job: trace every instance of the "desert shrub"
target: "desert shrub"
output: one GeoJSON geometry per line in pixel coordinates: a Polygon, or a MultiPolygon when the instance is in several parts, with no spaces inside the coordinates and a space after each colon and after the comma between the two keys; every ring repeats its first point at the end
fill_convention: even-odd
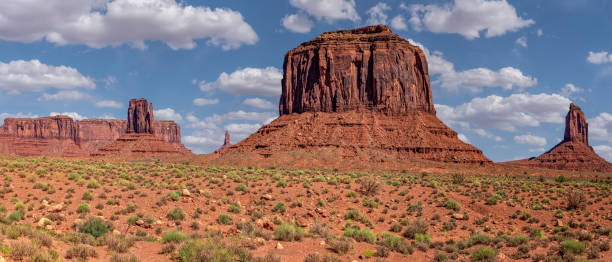
{"type": "Polygon", "coordinates": [[[89,204],[85,202],[82,203],[78,206],[76,211],[78,212],[76,213],[84,214],[88,213],[90,210],[89,204]]]}
{"type": "Polygon", "coordinates": [[[240,256],[246,252],[239,248],[229,247],[221,242],[211,241],[192,240],[185,243],[178,251],[177,260],[187,262],[205,261],[226,262],[230,262],[237,261],[240,256]]]}
{"type": "Polygon", "coordinates": [[[106,235],[104,239],[105,243],[109,250],[111,250],[115,252],[122,253],[126,252],[129,248],[133,246],[134,242],[134,239],[130,238],[125,238],[127,237],[121,235],[109,234],[110,235],[106,235]]]}
{"type": "Polygon", "coordinates": [[[344,231],[344,232],[343,236],[352,238],[359,242],[375,243],[376,237],[372,232],[372,231],[366,228],[362,230],[357,229],[353,228],[349,228],[344,231]]]}
{"type": "Polygon", "coordinates": [[[96,238],[105,234],[111,230],[112,230],[112,224],[109,223],[98,218],[90,218],[84,222],[79,228],[79,232],[82,233],[88,234],[96,238]]]}
{"type": "Polygon", "coordinates": [[[272,210],[273,212],[277,212],[284,213],[286,210],[286,206],[283,202],[279,202],[275,204],[272,210]]]}
{"type": "Polygon", "coordinates": [[[486,247],[481,247],[474,251],[470,256],[471,260],[474,261],[494,261],[497,255],[497,251],[494,249],[486,247]]]}
{"type": "Polygon", "coordinates": [[[391,233],[392,232],[398,233],[402,231],[403,227],[401,225],[397,224],[393,224],[390,229],[391,233]]]}
{"type": "Polygon", "coordinates": [[[19,240],[21,241],[17,241],[10,244],[10,254],[13,259],[19,261],[25,258],[27,258],[35,254],[37,248],[29,241],[23,240],[19,240]]]}
{"type": "Polygon", "coordinates": [[[174,209],[167,214],[167,218],[170,220],[176,221],[180,221],[184,220],[185,216],[181,208],[178,207],[174,209]]]}
{"type": "Polygon", "coordinates": [[[566,240],[562,242],[561,243],[561,250],[563,254],[569,254],[576,255],[580,254],[584,252],[586,248],[585,244],[580,242],[576,240],[566,240]]]}
{"type": "Polygon", "coordinates": [[[319,236],[323,238],[327,238],[329,235],[329,230],[326,224],[325,223],[321,223],[317,221],[315,221],[315,223],[310,227],[309,232],[312,236],[319,236]]]}
{"type": "Polygon", "coordinates": [[[238,191],[246,192],[247,190],[247,186],[244,184],[240,184],[236,186],[235,190],[238,191]]]}
{"type": "Polygon", "coordinates": [[[184,241],[189,238],[187,236],[187,235],[179,231],[169,231],[171,232],[167,232],[162,235],[162,242],[165,243],[179,243],[184,241]]]}
{"type": "Polygon", "coordinates": [[[570,209],[580,209],[585,207],[587,202],[585,194],[581,191],[571,189],[573,190],[569,190],[566,192],[567,208],[570,209]]]}
{"type": "Polygon", "coordinates": [[[331,249],[338,254],[342,255],[347,253],[351,250],[352,246],[352,243],[350,239],[345,238],[341,238],[339,239],[335,239],[330,241],[329,244],[331,249]]]}
{"type": "Polygon", "coordinates": [[[91,192],[85,191],[87,192],[83,193],[82,200],[84,200],[89,201],[93,199],[93,194],[92,196],[91,192]]]}
{"type": "Polygon", "coordinates": [[[230,225],[232,223],[232,219],[230,215],[226,214],[219,214],[218,219],[217,217],[217,221],[219,224],[226,225],[230,225]]]}
{"type": "Polygon", "coordinates": [[[352,208],[348,210],[347,211],[345,215],[345,219],[355,220],[359,220],[361,217],[361,216],[358,210],[353,208],[352,208]]]}
{"type": "Polygon", "coordinates": [[[100,184],[97,180],[94,179],[92,179],[88,182],[87,187],[88,188],[92,189],[96,189],[102,186],[100,184]]]}
{"type": "Polygon", "coordinates": [[[232,204],[229,206],[227,211],[231,213],[239,213],[240,211],[240,207],[236,204],[232,204]]]}
{"type": "Polygon", "coordinates": [[[452,174],[451,175],[451,179],[453,184],[463,184],[465,181],[465,175],[463,174],[458,173],[454,173],[452,174]]]}
{"type": "Polygon", "coordinates": [[[529,241],[528,240],[527,236],[519,234],[518,234],[511,237],[508,242],[508,246],[515,247],[525,244],[529,241]]]}
{"type": "Polygon", "coordinates": [[[386,247],[394,251],[399,252],[403,254],[411,254],[415,251],[413,249],[406,240],[401,237],[387,232],[383,232],[382,238],[379,242],[378,244],[386,247]]]}
{"type": "Polygon", "coordinates": [[[561,183],[567,182],[568,180],[567,178],[563,176],[558,176],[560,177],[556,177],[555,180],[556,182],[561,183]]]}
{"type": "Polygon", "coordinates": [[[424,221],[420,219],[418,219],[410,223],[408,223],[404,232],[403,235],[408,238],[413,239],[416,233],[426,234],[428,230],[428,224],[424,221]]]}
{"type": "Polygon", "coordinates": [[[47,233],[43,231],[39,231],[37,230],[32,232],[32,238],[34,242],[46,247],[51,247],[51,246],[53,243],[53,237],[47,233]]]}
{"type": "Polygon", "coordinates": [[[171,191],[173,192],[169,192],[167,196],[173,201],[178,201],[180,199],[181,193],[176,191],[171,191]]]}
{"type": "Polygon", "coordinates": [[[65,258],[70,259],[74,259],[72,258],[86,260],[90,257],[97,257],[97,254],[95,250],[91,247],[86,245],[80,244],[72,246],[66,251],[66,253],[65,258]]]}
{"type": "Polygon", "coordinates": [[[467,241],[467,245],[470,246],[479,245],[477,244],[488,245],[491,241],[491,237],[488,235],[482,232],[480,232],[470,235],[467,241]]]}
{"type": "Polygon", "coordinates": [[[140,260],[135,255],[131,254],[127,255],[113,254],[110,259],[110,262],[139,262],[140,260]]]}
{"type": "Polygon", "coordinates": [[[450,200],[446,200],[444,204],[445,208],[447,209],[456,211],[456,212],[460,210],[460,206],[456,201],[452,200],[448,199],[450,200]]]}
{"type": "Polygon", "coordinates": [[[365,177],[360,180],[360,192],[365,195],[367,196],[376,195],[380,189],[381,188],[381,184],[377,179],[370,177],[365,177]]]}
{"type": "Polygon", "coordinates": [[[288,223],[283,223],[275,228],[274,233],[274,235],[275,239],[285,241],[300,241],[304,236],[303,229],[300,227],[294,224],[288,223]]]}

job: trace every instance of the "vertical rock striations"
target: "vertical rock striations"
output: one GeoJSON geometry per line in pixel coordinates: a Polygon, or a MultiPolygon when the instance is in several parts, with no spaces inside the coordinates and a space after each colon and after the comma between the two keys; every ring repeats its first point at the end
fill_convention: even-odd
{"type": "Polygon", "coordinates": [[[545,153],[537,157],[509,162],[507,163],[517,165],[561,170],[580,171],[607,172],[612,172],[612,164],[608,162],[599,156],[588,143],[588,124],[583,112],[579,107],[572,103],[569,107],[569,111],[566,117],[564,140],[545,153]]]}
{"type": "Polygon", "coordinates": [[[152,102],[150,105],[146,99],[140,98],[142,99],[131,99],[129,103],[128,113],[127,118],[128,120],[127,133],[147,133],[154,134],[154,129],[152,124],[154,119],[153,114],[153,109],[152,102]]]}
{"type": "Polygon", "coordinates": [[[456,133],[437,119],[432,98],[426,58],[422,50],[396,35],[388,27],[380,25],[351,30],[346,30],[324,33],[312,40],[304,43],[286,54],[284,62],[284,73],[279,108],[280,117],[239,143],[231,147],[226,157],[231,158],[233,153],[254,153],[264,158],[273,158],[283,162],[283,157],[288,157],[288,152],[308,152],[316,158],[321,150],[328,151],[340,161],[347,158],[364,160],[364,164],[374,161],[400,161],[416,158],[447,162],[484,164],[490,162],[480,150],[459,140],[456,133]]]}

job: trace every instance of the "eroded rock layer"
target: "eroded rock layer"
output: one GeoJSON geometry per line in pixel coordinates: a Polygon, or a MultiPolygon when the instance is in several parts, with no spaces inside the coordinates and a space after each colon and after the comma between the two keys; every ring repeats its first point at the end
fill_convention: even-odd
{"type": "Polygon", "coordinates": [[[564,136],[564,140],[545,153],[537,157],[509,162],[508,163],[516,165],[553,169],[576,171],[612,172],[612,164],[599,156],[588,143],[588,124],[583,112],[579,107],[572,103],[566,116],[566,124],[564,136]]]}
{"type": "Polygon", "coordinates": [[[230,135],[228,131],[226,129],[225,134],[225,136],[223,145],[221,147],[214,151],[214,153],[217,153],[222,154],[226,152],[232,145],[230,139],[230,135]]]}
{"type": "Polygon", "coordinates": [[[317,152],[321,149],[332,151],[339,161],[349,158],[367,161],[402,161],[415,158],[458,163],[473,163],[482,164],[490,162],[480,150],[459,140],[456,133],[445,125],[436,117],[429,80],[426,58],[422,50],[394,34],[385,26],[371,26],[363,28],[324,33],[313,40],[304,43],[287,53],[285,57],[282,93],[279,106],[280,117],[239,143],[231,147],[224,158],[234,158],[233,153],[248,155],[255,153],[265,158],[278,159],[291,152],[317,152]]]}
{"type": "Polygon", "coordinates": [[[362,28],[324,33],[312,40],[304,43],[287,53],[284,60],[284,77],[282,81],[282,94],[279,107],[280,115],[307,112],[342,112],[356,110],[368,110],[380,112],[390,115],[406,115],[415,110],[435,113],[430,86],[426,58],[422,50],[395,34],[387,27],[382,25],[362,28]]]}
{"type": "MultiPolygon", "coordinates": [[[[0,154],[5,155],[34,156],[63,156],[80,157],[87,156],[109,145],[127,132],[127,121],[114,119],[87,119],[76,121],[67,116],[51,116],[53,117],[29,118],[8,118],[4,120],[4,124],[0,127],[0,154]]],[[[181,143],[180,128],[174,121],[154,121],[152,125],[155,136],[166,142],[178,151],[186,153],[191,153],[181,143]]]]}

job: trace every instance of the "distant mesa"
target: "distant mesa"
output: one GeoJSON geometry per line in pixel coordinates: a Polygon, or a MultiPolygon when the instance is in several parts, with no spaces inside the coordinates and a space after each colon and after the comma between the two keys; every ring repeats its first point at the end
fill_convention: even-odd
{"type": "Polygon", "coordinates": [[[280,117],[229,149],[227,154],[254,153],[264,158],[283,158],[287,152],[310,152],[314,154],[320,150],[331,150],[338,159],[360,159],[368,161],[385,161],[390,158],[395,162],[416,158],[447,162],[480,164],[491,163],[480,150],[459,140],[456,132],[450,129],[436,117],[425,54],[422,50],[395,34],[387,26],[379,25],[350,30],[326,32],[288,52],[285,56],[283,68],[282,91],[279,106],[280,117]]]}
{"type": "MultiPolygon", "coordinates": [[[[6,118],[0,129],[0,155],[37,156],[70,157],[87,157],[101,149],[107,147],[123,135],[127,133],[128,121],[115,119],[87,119],[76,121],[67,116],[51,116],[53,117],[29,118],[6,118]]],[[[181,144],[180,127],[173,121],[154,121],[151,112],[148,131],[152,131],[155,136],[179,152],[186,154],[192,153],[181,144]]]]}
{"type": "Polygon", "coordinates": [[[183,146],[172,145],[161,139],[155,135],[155,130],[153,122],[154,118],[153,106],[145,99],[133,99],[130,100],[127,118],[127,132],[121,136],[111,144],[95,152],[92,156],[123,157],[143,157],[180,155],[191,154],[191,152],[183,146]]]}
{"type": "Polygon", "coordinates": [[[588,139],[588,124],[584,115],[580,107],[572,103],[569,107],[569,111],[566,116],[564,139],[548,151],[538,157],[508,162],[510,164],[532,167],[562,170],[579,171],[606,172],[612,172],[612,164],[600,157],[589,144],[588,139]]]}
{"type": "Polygon", "coordinates": [[[214,153],[221,154],[227,152],[232,145],[230,141],[230,135],[228,131],[226,129],[225,133],[224,144],[218,149],[214,151],[214,153]]]}

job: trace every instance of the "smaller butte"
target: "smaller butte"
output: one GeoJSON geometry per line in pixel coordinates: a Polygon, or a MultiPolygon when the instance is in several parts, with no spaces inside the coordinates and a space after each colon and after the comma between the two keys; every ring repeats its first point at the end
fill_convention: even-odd
{"type": "Polygon", "coordinates": [[[572,103],[569,107],[569,111],[566,116],[564,139],[550,150],[539,156],[515,161],[507,162],[508,164],[539,168],[575,171],[608,172],[612,172],[612,164],[600,157],[589,144],[588,139],[588,124],[584,115],[580,107],[572,103]]]}

